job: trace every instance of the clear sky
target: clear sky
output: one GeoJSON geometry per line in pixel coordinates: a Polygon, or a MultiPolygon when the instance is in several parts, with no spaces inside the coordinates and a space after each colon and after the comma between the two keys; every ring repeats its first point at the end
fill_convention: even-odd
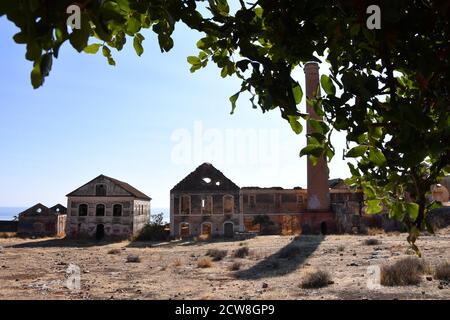
{"type": "MultiPolygon", "coordinates": [[[[137,57],[130,41],[122,52],[113,52],[117,67],[109,66],[101,55],[79,54],[67,43],[63,46],[43,87],[33,90],[30,81],[31,62],[24,59],[25,46],[14,43],[12,36],[18,31],[14,25],[2,16],[0,24],[0,206],[27,206],[40,202],[49,205],[59,202],[66,204],[66,194],[99,175],[104,174],[128,182],[153,198],[152,207],[169,207],[169,190],[190,172],[203,162],[211,162],[239,186],[259,186],[306,187],[306,159],[297,156],[306,141],[304,134],[297,136],[277,110],[264,114],[259,110],[253,110],[245,97],[238,100],[238,108],[234,115],[230,115],[229,97],[240,89],[240,81],[234,78],[221,78],[219,71],[213,64],[191,75],[186,57],[198,53],[195,44],[201,35],[178,24],[174,36],[175,45],[171,52],[162,54],[153,33],[144,33],[144,55],[137,57]]],[[[343,135],[338,135],[334,140],[337,153],[330,166],[330,178],[349,176],[346,161],[342,161],[343,135]]],[[[298,79],[304,88],[303,72],[298,71],[298,79]]],[[[326,67],[321,66],[321,72],[326,72],[326,67]]],[[[301,108],[306,109],[304,99],[301,108]]]]}

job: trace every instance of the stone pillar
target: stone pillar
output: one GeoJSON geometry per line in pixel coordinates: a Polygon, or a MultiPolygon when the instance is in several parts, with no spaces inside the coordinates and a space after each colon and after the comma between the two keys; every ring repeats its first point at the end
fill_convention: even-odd
{"type": "MultiPolygon", "coordinates": [[[[324,212],[330,212],[330,200],[328,182],[328,169],[326,159],[322,156],[314,167],[308,157],[307,164],[307,192],[308,196],[307,211],[324,212]]],[[[319,73],[319,66],[317,62],[307,62],[304,67],[305,77],[306,94],[307,98],[313,98],[316,93],[320,96],[319,73]]],[[[313,119],[321,120],[312,107],[307,104],[306,111],[313,119]]],[[[308,123],[307,128],[307,133],[312,133],[314,130],[308,123]]]]}

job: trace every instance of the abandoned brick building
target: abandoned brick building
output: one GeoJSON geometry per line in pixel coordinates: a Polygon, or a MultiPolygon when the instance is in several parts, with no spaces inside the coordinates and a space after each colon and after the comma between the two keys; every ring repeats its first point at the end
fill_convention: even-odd
{"type": "Polygon", "coordinates": [[[151,198],[127,183],[118,180],[104,175],[100,175],[67,195],[68,199],[67,236],[72,238],[77,237],[94,237],[99,240],[105,237],[111,237],[126,238],[136,234],[149,222],[150,216],[150,204],[151,198]]]}
{"type": "Polygon", "coordinates": [[[273,234],[293,234],[303,232],[344,232],[340,223],[340,213],[346,214],[360,215],[363,204],[363,197],[361,192],[353,191],[343,184],[343,180],[330,180],[329,194],[331,205],[328,212],[308,212],[308,191],[299,187],[291,189],[286,189],[279,187],[266,188],[254,187],[246,187],[240,188],[211,164],[203,163],[174,187],[171,191],[170,198],[171,202],[170,209],[171,235],[175,237],[206,236],[219,236],[232,237],[235,232],[259,232],[261,226],[253,223],[256,216],[264,215],[269,216],[271,223],[262,231],[273,234]]]}
{"type": "Polygon", "coordinates": [[[208,163],[204,163],[175,186],[171,191],[170,207],[171,219],[170,218],[172,235],[187,237],[191,235],[205,234],[212,235],[225,235],[232,236],[241,224],[240,217],[240,190],[238,186],[229,179],[221,172],[208,163]]]}
{"type": "Polygon", "coordinates": [[[58,204],[50,208],[49,208],[39,203],[20,213],[18,217],[18,223],[17,232],[19,236],[31,237],[32,236],[38,237],[49,236],[62,236],[65,234],[66,222],[66,208],[60,204],[58,204]]]}

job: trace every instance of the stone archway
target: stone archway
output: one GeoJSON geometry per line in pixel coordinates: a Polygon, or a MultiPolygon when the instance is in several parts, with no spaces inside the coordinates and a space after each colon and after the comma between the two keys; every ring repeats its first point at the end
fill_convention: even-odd
{"type": "Polygon", "coordinates": [[[189,223],[183,222],[184,223],[180,223],[180,236],[181,238],[185,238],[190,237],[191,233],[190,232],[190,227],[189,223]]]}
{"type": "Polygon", "coordinates": [[[234,224],[231,222],[225,222],[223,226],[224,232],[224,236],[228,238],[232,238],[234,235],[234,224]]]}
{"type": "Polygon", "coordinates": [[[212,223],[210,222],[203,222],[201,226],[201,235],[211,237],[212,233],[212,223]]]}

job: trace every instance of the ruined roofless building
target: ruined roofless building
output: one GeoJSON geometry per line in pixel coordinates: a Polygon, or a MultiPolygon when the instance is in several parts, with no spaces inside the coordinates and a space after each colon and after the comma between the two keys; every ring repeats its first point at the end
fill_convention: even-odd
{"type": "Polygon", "coordinates": [[[170,193],[170,212],[171,236],[187,237],[193,235],[224,235],[230,237],[237,231],[242,230],[242,221],[240,220],[239,209],[240,204],[239,193],[239,187],[211,164],[207,163],[203,163],[175,186],[172,189],[170,193]]]}
{"type": "Polygon", "coordinates": [[[81,237],[87,237],[99,239],[106,237],[126,238],[138,234],[141,229],[149,222],[150,216],[150,204],[151,198],[127,183],[118,180],[104,175],[100,175],[67,195],[68,201],[67,236],[72,238],[81,237]]]}
{"type": "Polygon", "coordinates": [[[28,237],[42,237],[63,236],[65,232],[66,222],[66,208],[60,204],[54,206],[49,208],[42,204],[39,203],[20,213],[18,217],[18,227],[17,232],[19,236],[28,237]]]}

